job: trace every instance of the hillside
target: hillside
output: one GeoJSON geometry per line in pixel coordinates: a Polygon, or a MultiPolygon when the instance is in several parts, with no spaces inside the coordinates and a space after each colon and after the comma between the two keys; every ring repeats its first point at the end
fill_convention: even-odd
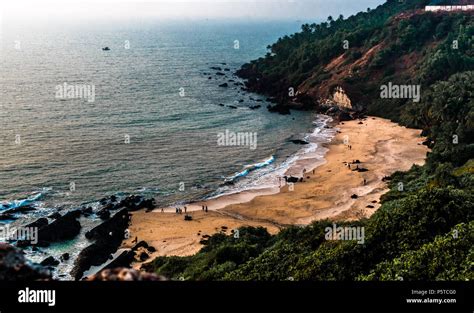
{"type": "Polygon", "coordinates": [[[426,12],[422,9],[429,1],[417,1],[396,2],[390,1],[369,12],[359,13],[346,19],[341,16],[337,19],[329,17],[327,22],[320,24],[303,25],[300,33],[281,38],[274,44],[269,47],[269,53],[264,57],[244,65],[238,74],[248,79],[247,87],[251,90],[275,97],[280,106],[312,108],[335,104],[356,110],[399,120],[407,101],[380,99],[380,86],[389,82],[396,84],[420,84],[423,92],[435,81],[447,79],[451,74],[472,69],[474,65],[474,52],[472,36],[474,32],[473,13],[436,13],[426,12]],[[342,101],[336,92],[341,89],[349,101],[342,101]],[[457,49],[452,48],[454,39],[459,41],[457,49]],[[288,88],[293,88],[295,96],[291,96],[288,88]]]}
{"type": "Polygon", "coordinates": [[[353,241],[325,241],[325,228],[332,225],[332,221],[319,221],[305,227],[289,227],[273,237],[264,228],[241,228],[239,238],[218,234],[210,237],[203,249],[196,255],[188,257],[159,257],[142,268],[170,277],[204,280],[472,280],[474,255],[472,229],[474,221],[474,51],[473,44],[474,26],[472,13],[432,14],[420,10],[430,1],[389,1],[374,10],[343,19],[331,19],[321,24],[303,25],[300,33],[282,38],[270,47],[270,52],[264,57],[243,66],[238,74],[248,79],[247,87],[251,90],[275,97],[280,108],[286,106],[324,111],[335,109],[329,106],[336,105],[341,110],[362,112],[392,119],[406,125],[423,128],[428,138],[425,144],[432,148],[423,167],[415,166],[406,173],[397,172],[389,178],[390,191],[381,198],[382,206],[369,218],[347,224],[365,228],[365,244],[358,244],[353,241]],[[409,99],[380,99],[380,86],[390,82],[397,84],[420,84],[422,92],[419,103],[409,99]],[[290,86],[299,92],[295,97],[287,95],[290,86]],[[343,49],[343,40],[349,40],[349,49],[343,49]],[[404,188],[397,188],[402,181],[404,188]]]}

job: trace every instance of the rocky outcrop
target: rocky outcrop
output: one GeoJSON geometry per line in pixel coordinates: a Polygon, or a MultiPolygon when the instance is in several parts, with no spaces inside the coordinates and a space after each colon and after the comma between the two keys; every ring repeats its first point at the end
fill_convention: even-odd
{"type": "Polygon", "coordinates": [[[125,231],[128,227],[130,220],[130,216],[126,207],[118,212],[111,218],[84,234],[87,239],[95,241],[94,243],[90,245],[80,252],[71,271],[71,275],[77,280],[81,278],[84,272],[92,266],[99,266],[108,260],[109,256],[117,250],[124,238],[125,231]]]}
{"type": "Polygon", "coordinates": [[[0,281],[22,281],[51,280],[51,275],[49,271],[41,266],[40,265],[31,263],[26,260],[22,251],[6,243],[0,243],[0,281]]]}
{"type": "Polygon", "coordinates": [[[45,266],[49,266],[53,267],[58,265],[60,262],[53,257],[51,256],[49,256],[40,263],[40,265],[45,266]]]}
{"type": "Polygon", "coordinates": [[[352,103],[350,99],[342,87],[338,86],[337,86],[334,91],[332,97],[332,99],[337,106],[348,109],[352,109],[352,103]]]}
{"type": "MultiPolygon", "coordinates": [[[[77,219],[80,217],[81,213],[79,210],[75,210],[69,212],[64,215],[59,217],[52,222],[48,224],[48,222],[45,218],[41,218],[26,226],[32,226],[39,227],[38,232],[38,241],[36,245],[42,247],[50,246],[49,245],[54,242],[58,242],[75,238],[80,232],[81,226],[77,219]]],[[[22,247],[32,245],[30,241],[23,240],[17,242],[17,246],[22,247]]]]}
{"type": "Polygon", "coordinates": [[[78,219],[80,215],[80,211],[76,210],[67,213],[64,215],[58,218],[49,224],[43,227],[39,228],[38,233],[38,246],[47,246],[53,242],[58,242],[72,239],[78,235],[80,231],[81,227],[78,219]]]}

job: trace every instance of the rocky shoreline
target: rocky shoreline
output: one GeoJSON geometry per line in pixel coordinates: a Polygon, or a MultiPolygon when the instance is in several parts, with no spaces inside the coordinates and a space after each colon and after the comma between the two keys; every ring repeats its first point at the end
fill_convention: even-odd
{"type": "MultiPolygon", "coordinates": [[[[73,266],[70,274],[74,280],[81,280],[85,272],[94,266],[100,266],[114,259],[100,270],[121,267],[129,267],[136,257],[140,260],[145,260],[149,254],[155,249],[142,240],[129,251],[121,253],[117,258],[113,259],[113,254],[116,253],[122,242],[128,235],[128,229],[130,222],[130,212],[140,210],[152,211],[155,207],[155,199],[147,199],[141,196],[132,195],[120,200],[115,196],[101,199],[98,207],[94,209],[90,206],[85,206],[71,210],[64,214],[57,212],[46,217],[42,217],[31,223],[22,226],[37,229],[37,241],[25,240],[12,241],[11,243],[5,243],[0,246],[0,275],[11,280],[21,280],[25,274],[25,280],[52,279],[52,274],[60,263],[72,261],[73,266]],[[60,244],[69,240],[78,239],[82,229],[81,218],[93,218],[103,220],[100,224],[85,232],[83,239],[91,243],[81,250],[76,258],[72,260],[69,253],[64,253],[59,257],[49,256],[37,264],[28,261],[22,249],[31,249],[31,251],[39,251],[54,244],[60,244]],[[22,273],[15,274],[11,271],[18,269],[22,273]],[[17,274],[19,279],[14,279],[17,274]]],[[[15,211],[20,212],[29,208],[18,207],[15,211]]]]}

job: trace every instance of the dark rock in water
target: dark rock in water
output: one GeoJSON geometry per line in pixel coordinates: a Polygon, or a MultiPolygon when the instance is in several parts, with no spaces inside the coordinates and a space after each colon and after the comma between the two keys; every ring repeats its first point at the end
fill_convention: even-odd
{"type": "Polygon", "coordinates": [[[104,205],[108,203],[108,199],[106,198],[101,198],[103,199],[99,200],[99,203],[102,205],[104,205]]]}
{"type": "Polygon", "coordinates": [[[231,83],[236,81],[232,79],[229,79],[228,82],[232,82],[231,83]]]}
{"type": "Polygon", "coordinates": [[[116,268],[112,269],[107,269],[103,270],[96,274],[91,276],[86,279],[88,281],[166,281],[167,279],[162,276],[157,275],[153,273],[150,273],[127,268],[116,268]]]}
{"type": "Polygon", "coordinates": [[[224,84],[220,84],[219,87],[228,87],[228,83],[222,83],[224,84]]]}
{"type": "Polygon", "coordinates": [[[256,102],[263,102],[263,100],[261,99],[257,99],[256,102]]]}
{"type": "Polygon", "coordinates": [[[155,201],[153,198],[147,199],[143,198],[145,197],[132,195],[127,197],[118,204],[117,203],[117,208],[121,208],[123,207],[128,209],[128,211],[134,211],[142,209],[154,209],[156,206],[155,201]]]}
{"type": "Polygon", "coordinates": [[[230,71],[230,69],[229,68],[225,68],[224,71],[230,71]]]}
{"type": "Polygon", "coordinates": [[[210,67],[210,69],[218,71],[222,71],[222,68],[220,67],[210,67]]]}
{"type": "Polygon", "coordinates": [[[224,104],[220,103],[219,106],[226,106],[224,104]]]}
{"type": "Polygon", "coordinates": [[[37,280],[52,280],[51,275],[48,270],[37,264],[32,264],[25,259],[23,252],[19,249],[5,243],[0,243],[0,281],[14,281],[31,282],[37,280]]]}
{"type": "MultiPolygon", "coordinates": [[[[77,219],[80,215],[80,210],[75,210],[69,212],[50,223],[43,226],[39,228],[38,233],[38,246],[48,246],[50,243],[55,242],[73,239],[75,237],[80,233],[81,226],[77,219]]],[[[30,241],[23,240],[17,242],[17,246],[25,246],[32,245],[30,241]]],[[[43,220],[40,223],[44,224],[43,220]]]]}
{"type": "Polygon", "coordinates": [[[55,219],[57,219],[61,217],[62,215],[60,213],[56,212],[48,216],[48,218],[55,219]]]}
{"type": "Polygon", "coordinates": [[[40,265],[45,266],[57,266],[60,262],[53,257],[51,256],[49,256],[40,263],[40,265]]]}
{"type": "Polygon", "coordinates": [[[257,109],[261,107],[261,105],[256,105],[254,106],[250,106],[249,109],[253,110],[257,109]]]}
{"type": "Polygon", "coordinates": [[[230,105],[226,106],[232,109],[237,109],[237,106],[230,105]]]}
{"type": "Polygon", "coordinates": [[[105,47],[101,49],[104,51],[110,51],[110,48],[109,47],[105,47]]]}
{"type": "MultiPolygon", "coordinates": [[[[141,196],[134,196],[132,195],[119,202],[117,206],[120,210],[110,218],[86,233],[85,238],[96,241],[81,251],[78,256],[70,273],[76,280],[80,279],[85,271],[92,266],[99,266],[108,260],[110,255],[116,252],[118,248],[121,244],[125,236],[125,230],[129,227],[130,217],[129,211],[133,211],[142,209],[146,209],[150,210],[156,207],[154,199],[146,199],[141,196]]],[[[123,262],[122,258],[118,261],[123,262]]],[[[132,252],[134,257],[135,252],[132,252]]]]}
{"type": "Polygon", "coordinates": [[[115,202],[117,201],[117,197],[115,195],[111,195],[113,196],[110,196],[110,201],[115,202]]]}
{"type": "Polygon", "coordinates": [[[283,115],[287,115],[291,114],[290,110],[287,106],[281,105],[277,105],[273,106],[269,105],[267,107],[268,111],[273,112],[275,112],[283,115]]]}
{"type": "Polygon", "coordinates": [[[225,76],[225,74],[221,72],[217,72],[216,75],[221,76],[225,76]]]}
{"type": "Polygon", "coordinates": [[[88,216],[92,214],[93,212],[93,211],[92,207],[86,207],[85,209],[84,207],[81,211],[84,216],[88,216]]]}
{"type": "Polygon", "coordinates": [[[40,228],[45,226],[49,224],[48,219],[46,218],[39,218],[39,219],[34,222],[33,222],[29,224],[25,225],[25,227],[36,227],[40,228]]]}
{"type": "Polygon", "coordinates": [[[185,215],[184,218],[185,221],[191,221],[192,220],[192,216],[190,215],[185,215]]]}
{"type": "Polygon", "coordinates": [[[290,141],[295,144],[306,145],[310,143],[304,140],[297,139],[296,140],[292,140],[290,141]]]}
{"type": "Polygon", "coordinates": [[[357,199],[358,197],[358,195],[354,194],[352,195],[351,196],[352,199],[357,199]]]}
{"type": "Polygon", "coordinates": [[[139,256],[140,261],[142,261],[142,262],[148,259],[149,257],[149,256],[146,252],[142,252],[139,256]]]}
{"type": "Polygon", "coordinates": [[[106,244],[106,241],[101,241],[100,244],[96,243],[90,245],[81,251],[75,261],[72,269],[70,273],[75,280],[78,280],[84,275],[82,274],[92,266],[98,266],[102,264],[108,260],[110,254],[114,252],[115,248],[114,246],[106,244]]]}
{"type": "Polygon", "coordinates": [[[9,209],[4,211],[4,214],[24,213],[26,213],[35,210],[35,208],[31,206],[27,205],[26,205],[11,209],[9,209]]]}
{"type": "Polygon", "coordinates": [[[5,213],[1,214],[0,215],[0,220],[14,220],[18,219],[12,214],[5,213]]]}
{"type": "Polygon", "coordinates": [[[239,100],[240,104],[241,103],[245,101],[242,99],[239,100]]]}
{"type": "Polygon", "coordinates": [[[130,220],[130,216],[127,209],[122,209],[111,218],[89,231],[85,235],[88,240],[95,240],[95,242],[81,251],[78,256],[70,273],[78,281],[82,276],[84,272],[92,266],[99,266],[108,260],[110,255],[114,253],[120,245],[125,236],[124,236],[130,220]]]}
{"type": "Polygon", "coordinates": [[[128,226],[130,218],[130,216],[127,209],[123,209],[118,212],[111,218],[87,232],[86,231],[85,237],[90,240],[110,240],[114,239],[121,242],[124,238],[124,233],[128,226]]]}
{"type": "Polygon", "coordinates": [[[70,256],[69,253],[63,253],[65,254],[61,255],[60,260],[64,262],[65,261],[69,260],[70,256]]]}
{"type": "Polygon", "coordinates": [[[210,76],[209,75],[208,80],[211,80],[213,78],[210,76]]]}
{"type": "Polygon", "coordinates": [[[111,214],[110,211],[105,208],[101,209],[101,210],[97,212],[97,216],[101,219],[104,220],[109,219],[111,214]]]}

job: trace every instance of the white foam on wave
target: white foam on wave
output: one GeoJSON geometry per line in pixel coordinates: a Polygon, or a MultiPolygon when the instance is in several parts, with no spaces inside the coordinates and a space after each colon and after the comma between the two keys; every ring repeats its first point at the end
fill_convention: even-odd
{"type": "Polygon", "coordinates": [[[220,187],[209,199],[213,199],[246,191],[274,188],[280,188],[280,178],[284,176],[294,176],[301,177],[304,169],[310,171],[325,162],[324,156],[327,151],[321,144],[330,142],[336,133],[335,129],[325,127],[333,120],[330,116],[318,115],[317,119],[312,124],[316,126],[311,133],[306,134],[303,139],[310,144],[305,145],[295,153],[279,164],[277,164],[273,158],[272,162],[263,167],[259,168],[240,176],[238,180],[235,181],[233,185],[220,187]]]}

